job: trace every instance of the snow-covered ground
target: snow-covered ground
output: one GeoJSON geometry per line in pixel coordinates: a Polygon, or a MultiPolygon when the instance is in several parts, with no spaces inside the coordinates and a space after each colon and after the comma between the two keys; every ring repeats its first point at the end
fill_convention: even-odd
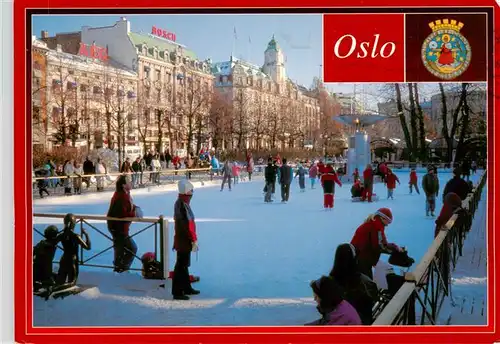
{"type": "MultiPolygon", "coordinates": [[[[197,219],[200,251],[192,256],[191,273],[200,275],[201,281],[194,286],[202,292],[188,301],[172,301],[168,281],[166,289],[158,287],[158,281],[144,281],[135,273],[116,275],[106,270],[82,267],[79,282],[99,285],[78,295],[46,302],[38,297],[34,298],[34,326],[118,326],[143,325],[147,326],[170,325],[301,325],[318,317],[312,297],[309,282],[328,272],[332,267],[335,249],[340,243],[349,242],[355,230],[368,215],[380,207],[391,207],[395,219],[387,230],[388,239],[407,248],[418,263],[433,240],[434,220],[425,216],[424,195],[409,195],[408,184],[409,172],[398,172],[401,183],[395,190],[394,200],[386,200],[386,190],[383,184],[376,184],[374,189],[381,197],[380,201],[372,203],[351,203],[349,184],[336,189],[335,208],[331,212],[322,209],[322,190],[318,187],[300,194],[297,183],[292,184],[290,200],[286,205],[279,202],[279,186],[274,204],[263,203],[263,179],[237,184],[230,192],[208,183],[202,188],[196,185],[192,206],[197,219]]],[[[101,193],[63,198],[48,198],[35,201],[35,212],[47,213],[106,214],[112,193],[101,193]]],[[[144,210],[145,216],[171,215],[177,192],[153,188],[149,190],[132,190],[134,202],[144,210]]],[[[151,232],[145,232],[134,238],[139,246],[138,255],[153,249],[153,238],[151,232]]],[[[110,245],[105,238],[89,228],[94,253],[110,245]]],[[[96,263],[111,264],[112,251],[96,258],[96,263]]],[[[51,220],[35,218],[35,227],[41,231],[51,220]]],[[[441,190],[452,174],[439,172],[441,190]]],[[[103,231],[107,232],[104,223],[93,223],[103,231]]],[[[170,255],[172,270],[175,257],[173,251],[170,255]]],[[[133,223],[133,231],[145,227],[133,223]]],[[[441,206],[441,199],[437,200],[437,211],[441,206]]],[[[472,177],[474,183],[479,177],[479,173],[472,177]]],[[[141,263],[136,261],[134,267],[139,268],[141,263]]],[[[35,234],[35,243],[41,237],[35,234]]],[[[170,241],[174,235],[170,229],[170,241]]],[[[423,176],[420,172],[419,184],[423,176]]]]}
{"type": "Polygon", "coordinates": [[[452,274],[452,280],[451,297],[446,298],[443,304],[439,319],[440,324],[463,325],[487,325],[487,278],[486,221],[487,213],[486,200],[487,190],[485,187],[477,212],[473,221],[472,227],[466,238],[463,249],[463,256],[458,259],[457,265],[455,270],[452,274]]]}

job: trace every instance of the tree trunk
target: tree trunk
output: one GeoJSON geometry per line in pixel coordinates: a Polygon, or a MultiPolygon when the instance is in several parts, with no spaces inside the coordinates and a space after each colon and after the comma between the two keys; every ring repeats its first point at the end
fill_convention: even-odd
{"type": "Polygon", "coordinates": [[[402,102],[401,97],[400,85],[397,83],[395,85],[396,97],[397,107],[398,113],[403,131],[406,143],[407,149],[409,150],[410,154],[410,161],[414,161],[414,157],[412,156],[411,152],[413,152],[413,148],[410,135],[404,114],[402,102]]]}
{"type": "Polygon", "coordinates": [[[111,118],[111,113],[108,108],[107,110],[106,108],[106,133],[108,144],[108,148],[111,149],[112,149],[113,143],[114,143],[112,137],[111,118]]]}
{"type": "Polygon", "coordinates": [[[419,129],[420,152],[420,157],[421,161],[427,161],[427,146],[425,138],[425,134],[424,115],[419,100],[419,94],[418,85],[419,84],[415,83],[413,84],[414,90],[414,94],[416,106],[419,129]]]}
{"type": "Polygon", "coordinates": [[[461,111],[462,111],[461,123],[461,127],[458,145],[457,146],[455,160],[462,160],[465,156],[465,144],[464,144],[466,133],[468,129],[470,121],[470,109],[468,105],[467,97],[465,97],[461,111]]]}
{"type": "Polygon", "coordinates": [[[158,131],[157,148],[157,152],[163,151],[162,150],[163,139],[162,124],[162,117],[163,111],[159,109],[156,109],[157,113],[157,125],[158,131]]]}
{"type": "Polygon", "coordinates": [[[417,118],[415,106],[415,101],[412,84],[408,83],[409,94],[410,108],[410,123],[411,131],[412,151],[412,155],[415,161],[418,156],[418,141],[417,136],[418,138],[417,123],[417,118]]]}

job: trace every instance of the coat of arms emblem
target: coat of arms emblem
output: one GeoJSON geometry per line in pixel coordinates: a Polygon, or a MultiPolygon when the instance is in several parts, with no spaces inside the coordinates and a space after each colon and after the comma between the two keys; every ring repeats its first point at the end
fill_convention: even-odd
{"type": "Polygon", "coordinates": [[[427,70],[437,77],[446,80],[455,79],[467,69],[471,60],[471,50],[470,45],[466,38],[459,32],[464,26],[464,24],[455,20],[443,19],[429,23],[429,26],[433,31],[425,40],[422,46],[421,53],[422,60],[427,70]]]}

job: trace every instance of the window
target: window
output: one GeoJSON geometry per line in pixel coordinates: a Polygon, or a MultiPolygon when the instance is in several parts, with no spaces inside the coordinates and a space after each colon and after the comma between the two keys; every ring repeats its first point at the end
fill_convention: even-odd
{"type": "Polygon", "coordinates": [[[87,92],[88,88],[88,86],[84,84],[83,83],[80,87],[80,91],[85,92],[87,92]]]}
{"type": "Polygon", "coordinates": [[[172,75],[170,71],[169,70],[166,74],[166,82],[169,83],[171,82],[171,79],[172,75]]]}
{"type": "Polygon", "coordinates": [[[85,72],[83,73],[82,74],[83,77],[87,77],[87,73],[85,72]]]}
{"type": "Polygon", "coordinates": [[[39,77],[35,77],[34,80],[34,84],[36,88],[39,88],[41,83],[41,79],[39,77]]]}
{"type": "Polygon", "coordinates": [[[73,69],[68,69],[68,73],[71,75],[75,75],[73,74],[75,73],[73,69]]]}
{"type": "Polygon", "coordinates": [[[161,81],[161,70],[157,69],[156,72],[156,81],[161,81]]]}
{"type": "Polygon", "coordinates": [[[52,122],[57,123],[58,123],[60,118],[61,112],[61,108],[55,107],[53,107],[52,112],[52,122]]]}

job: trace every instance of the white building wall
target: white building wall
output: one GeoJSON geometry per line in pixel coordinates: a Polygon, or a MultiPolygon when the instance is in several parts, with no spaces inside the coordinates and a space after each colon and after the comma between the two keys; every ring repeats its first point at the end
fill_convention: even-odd
{"type": "Polygon", "coordinates": [[[115,25],[107,27],[89,28],[91,27],[82,27],[82,36],[81,38],[83,43],[90,45],[94,42],[98,46],[108,48],[108,55],[114,60],[128,68],[136,71],[137,61],[138,58],[135,46],[132,43],[128,35],[130,31],[130,22],[123,18],[121,20],[117,21],[115,25]]]}

